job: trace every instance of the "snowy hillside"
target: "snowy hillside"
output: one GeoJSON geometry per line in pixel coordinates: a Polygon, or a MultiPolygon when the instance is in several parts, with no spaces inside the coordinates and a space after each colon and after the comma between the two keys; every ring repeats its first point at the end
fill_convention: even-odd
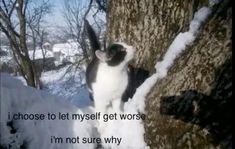
{"type": "Polygon", "coordinates": [[[44,51],[45,53],[45,58],[49,58],[54,57],[53,52],[48,50],[43,49],[41,49],[37,48],[35,51],[31,50],[30,52],[29,50],[29,56],[31,60],[32,60],[36,59],[34,60],[38,59],[43,59],[43,53],[44,51]],[[43,52],[41,51],[43,50],[43,52]]]}
{"type": "Polygon", "coordinates": [[[72,65],[68,65],[66,66],[61,68],[61,69],[44,72],[42,73],[41,80],[43,84],[43,90],[47,91],[54,95],[58,95],[63,97],[70,101],[77,106],[81,107],[86,106],[91,104],[89,99],[89,95],[87,89],[86,90],[85,78],[85,74],[84,70],[81,70],[72,65]]]}
{"type": "MultiPolygon", "coordinates": [[[[52,136],[64,138],[69,137],[71,138],[79,136],[81,138],[102,138],[102,142],[105,142],[104,138],[112,138],[112,136],[120,139],[120,142],[108,143],[101,144],[106,148],[138,148],[138,147],[145,148],[145,144],[143,140],[144,129],[141,120],[122,120],[118,116],[116,120],[108,120],[108,122],[102,122],[106,127],[102,134],[98,134],[96,129],[98,120],[85,120],[81,122],[80,120],[50,120],[46,119],[42,120],[12,120],[11,114],[42,114],[46,115],[49,113],[58,115],[58,113],[68,113],[69,115],[76,114],[94,114],[94,110],[90,103],[86,100],[84,95],[74,94],[71,91],[72,103],[67,100],[65,96],[70,97],[65,94],[64,97],[55,95],[53,96],[44,91],[40,91],[30,87],[24,86],[20,80],[14,78],[7,74],[1,73],[1,139],[0,146],[7,148],[10,146],[16,149],[25,146],[30,149],[76,149],[74,148],[85,149],[94,148],[98,143],[58,143],[58,144],[50,142],[52,136]],[[123,129],[119,129],[121,125],[123,129]]],[[[48,90],[53,90],[53,86],[49,84],[60,79],[63,71],[59,72],[61,73],[49,72],[43,75],[42,80],[47,81],[49,87],[48,90]],[[52,79],[46,78],[50,75],[52,79]]],[[[124,112],[119,114],[129,114],[130,116],[138,113],[133,105],[130,102],[127,106],[124,112]]],[[[62,89],[62,84],[70,77],[65,75],[64,80],[60,81],[63,83],[54,84],[54,87],[59,86],[54,90],[57,95],[65,93],[62,89]]],[[[103,121],[106,119],[101,116],[100,120],[103,121]]],[[[111,110],[110,114],[114,114],[111,110]]]]}
{"type": "Polygon", "coordinates": [[[79,109],[72,105],[68,102],[62,98],[57,96],[52,96],[45,92],[34,89],[30,87],[23,86],[23,85],[20,81],[13,78],[7,74],[1,74],[1,139],[1,146],[8,148],[17,149],[21,146],[26,146],[30,149],[52,149],[59,148],[63,149],[88,148],[93,148],[94,144],[54,144],[50,143],[51,136],[70,137],[75,137],[80,136],[87,137],[91,136],[93,127],[93,122],[84,121],[84,122],[65,120],[67,121],[57,120],[15,120],[13,122],[11,117],[9,120],[8,114],[18,113],[31,114],[45,114],[45,115],[49,113],[53,114],[64,113],[76,113],[83,114],[81,113],[92,111],[92,107],[88,107],[85,109],[79,109]]]}
{"type": "Polygon", "coordinates": [[[54,54],[57,61],[61,63],[62,62],[66,60],[71,62],[74,63],[79,57],[80,55],[81,57],[82,51],[80,48],[78,43],[74,41],[70,40],[69,40],[65,43],[60,43],[53,45],[53,49],[52,49],[54,54]]]}

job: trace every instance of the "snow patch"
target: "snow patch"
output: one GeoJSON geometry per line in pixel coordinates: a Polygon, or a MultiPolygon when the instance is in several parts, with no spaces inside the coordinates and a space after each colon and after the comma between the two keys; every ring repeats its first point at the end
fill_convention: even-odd
{"type": "Polygon", "coordinates": [[[80,69],[75,66],[71,65],[67,65],[67,66],[61,68],[57,70],[47,71],[48,72],[43,72],[41,78],[39,79],[43,82],[44,88],[43,90],[47,91],[54,95],[58,95],[62,97],[63,97],[79,107],[83,107],[86,106],[91,105],[91,102],[89,98],[89,93],[86,87],[85,76],[85,72],[82,68],[80,69]]]}
{"type": "Polygon", "coordinates": [[[56,60],[61,63],[62,61],[66,60],[72,62],[72,63],[79,59],[82,55],[82,49],[81,49],[79,44],[76,42],[72,40],[69,40],[65,43],[55,44],[53,47],[53,53],[59,56],[56,56],[56,60]]]}
{"type": "Polygon", "coordinates": [[[41,49],[37,48],[35,51],[35,54],[33,50],[31,50],[28,52],[29,54],[30,59],[32,60],[43,59],[43,51],[45,54],[45,58],[50,58],[54,57],[53,53],[51,53],[53,52],[45,49],[41,49]]]}
{"type": "Polygon", "coordinates": [[[51,136],[57,136],[65,138],[68,137],[75,137],[79,136],[84,137],[88,137],[92,136],[94,123],[90,121],[86,121],[82,122],[74,120],[70,120],[62,121],[57,119],[52,121],[53,120],[31,120],[27,121],[27,120],[22,121],[22,120],[13,121],[13,127],[17,129],[16,133],[11,133],[11,128],[6,124],[10,122],[8,118],[8,112],[13,113],[39,113],[44,114],[53,113],[58,114],[59,112],[64,113],[71,113],[69,114],[77,113],[81,114],[88,113],[89,109],[92,111],[92,107],[87,107],[86,110],[80,109],[72,105],[65,100],[57,96],[52,96],[45,92],[37,90],[33,88],[29,87],[23,85],[19,80],[15,79],[8,74],[0,73],[1,81],[1,123],[0,127],[1,131],[1,145],[6,146],[11,145],[12,148],[20,148],[20,145],[26,143],[28,148],[39,149],[43,149],[64,148],[71,149],[84,148],[93,149],[95,144],[85,144],[79,143],[71,144],[67,143],[57,144],[50,142],[51,136]]]}
{"type": "Polygon", "coordinates": [[[178,34],[168,49],[162,61],[157,63],[155,66],[156,71],[159,76],[164,77],[167,75],[167,72],[170,67],[173,63],[176,57],[185,49],[187,45],[191,44],[195,39],[195,35],[203,21],[206,20],[206,19],[211,12],[211,10],[210,9],[206,7],[202,7],[201,9],[196,12],[193,19],[190,23],[190,28],[188,32],[180,33],[178,34]]]}

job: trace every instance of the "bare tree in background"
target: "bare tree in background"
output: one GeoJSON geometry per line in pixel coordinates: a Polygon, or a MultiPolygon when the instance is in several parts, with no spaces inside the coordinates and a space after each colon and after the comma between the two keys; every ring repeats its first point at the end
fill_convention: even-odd
{"type": "Polygon", "coordinates": [[[38,79],[41,75],[41,71],[42,72],[45,66],[45,60],[47,52],[47,49],[44,48],[43,45],[45,42],[46,37],[48,33],[43,25],[44,22],[45,24],[45,16],[51,12],[52,5],[49,2],[49,0],[42,0],[39,5],[37,4],[31,7],[27,14],[27,24],[30,32],[27,34],[32,40],[32,49],[30,50],[33,50],[33,61],[35,58],[35,54],[36,48],[39,48],[41,50],[43,58],[42,65],[40,68],[37,68],[37,72],[35,73],[39,76],[37,77],[38,79]]]}
{"type": "MultiPolygon", "coordinates": [[[[98,29],[98,36],[100,35],[105,24],[102,20],[97,17],[98,12],[101,11],[101,10],[97,2],[93,0],[82,2],[75,0],[65,0],[64,3],[64,17],[66,21],[67,26],[66,30],[66,34],[77,42],[79,48],[81,48],[83,53],[82,56],[86,63],[87,61],[88,63],[90,54],[88,44],[86,38],[86,33],[84,27],[84,21],[92,12],[92,17],[98,29]]],[[[103,2],[99,3],[103,6],[103,2]]]]}
{"type": "Polygon", "coordinates": [[[86,60],[90,59],[88,57],[88,56],[86,48],[86,43],[84,43],[83,36],[83,18],[85,10],[85,8],[84,4],[80,4],[82,3],[75,0],[65,0],[64,3],[64,17],[66,21],[67,27],[65,31],[68,36],[75,40],[78,46],[77,47],[82,49],[83,51],[83,55],[86,60]]]}
{"type": "Polygon", "coordinates": [[[34,9],[31,10],[30,7],[33,2],[29,0],[1,0],[0,4],[0,16],[1,18],[0,23],[0,27],[3,32],[7,37],[10,43],[10,45],[13,55],[14,59],[17,64],[19,68],[19,70],[29,86],[36,87],[40,86],[39,85],[39,77],[36,73],[36,71],[35,67],[33,63],[30,59],[28,50],[29,50],[27,43],[27,39],[29,31],[28,30],[31,24],[31,28],[34,28],[34,23],[32,23],[36,20],[40,22],[41,19],[36,19],[38,18],[42,18],[44,14],[43,13],[47,6],[44,5],[36,1],[34,2],[36,3],[34,9]],[[28,14],[32,12],[32,16],[28,14]]]}

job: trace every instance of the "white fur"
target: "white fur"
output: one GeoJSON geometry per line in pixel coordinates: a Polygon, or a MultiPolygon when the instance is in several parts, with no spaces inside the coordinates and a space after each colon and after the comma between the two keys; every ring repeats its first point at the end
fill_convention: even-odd
{"type": "Polygon", "coordinates": [[[96,111],[99,112],[103,113],[107,113],[108,107],[111,106],[115,112],[119,112],[121,103],[121,99],[124,92],[127,87],[128,83],[128,79],[127,66],[128,62],[134,57],[134,53],[135,51],[133,47],[128,45],[124,43],[118,43],[116,44],[120,44],[126,49],[127,53],[123,62],[116,66],[110,66],[106,63],[101,61],[98,67],[96,78],[96,82],[92,83],[93,94],[95,105],[96,111]]]}
{"type": "Polygon", "coordinates": [[[112,101],[117,100],[121,100],[122,95],[126,88],[127,87],[128,79],[127,71],[124,70],[127,68],[123,68],[119,66],[113,67],[109,66],[105,63],[100,63],[98,69],[97,73],[96,80],[92,85],[96,111],[105,113],[107,112],[107,108],[111,103],[111,107],[112,106],[118,107],[118,105],[112,105],[112,101]]]}
{"type": "MultiPolygon", "coordinates": [[[[134,57],[134,53],[135,51],[132,47],[127,45],[123,43],[117,43],[123,45],[127,53],[124,60],[118,65],[116,66],[110,66],[104,61],[100,61],[99,64],[96,76],[96,81],[92,83],[93,95],[95,106],[96,113],[97,112],[101,112],[101,115],[108,113],[120,113],[121,100],[122,96],[126,89],[128,84],[128,70],[127,66],[129,61],[134,57]]],[[[99,122],[98,129],[102,138],[103,138],[107,127],[107,123],[106,123],[101,120],[99,122]]]]}
{"type": "MultiPolygon", "coordinates": [[[[97,72],[96,81],[92,84],[95,107],[96,112],[101,112],[101,115],[111,113],[115,113],[113,112],[119,113],[120,111],[121,99],[122,95],[126,88],[128,83],[128,75],[125,67],[121,67],[121,65],[119,65],[115,67],[108,66],[107,63],[100,63],[97,72]]],[[[103,139],[103,135],[106,130],[107,125],[108,124],[102,121],[104,120],[99,120],[98,127],[97,127],[100,134],[103,139]]]]}

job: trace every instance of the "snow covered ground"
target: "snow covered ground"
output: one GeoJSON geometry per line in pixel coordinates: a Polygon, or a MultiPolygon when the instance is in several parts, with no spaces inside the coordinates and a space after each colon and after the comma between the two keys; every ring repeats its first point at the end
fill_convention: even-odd
{"type": "Polygon", "coordinates": [[[54,55],[57,55],[58,53],[58,57],[56,56],[55,56],[57,61],[59,61],[56,63],[61,63],[65,60],[69,61],[73,63],[79,58],[80,55],[81,57],[82,51],[78,43],[79,42],[76,42],[70,39],[71,40],[69,40],[65,43],[61,43],[53,45],[53,50],[52,48],[54,55]]]}
{"type": "Polygon", "coordinates": [[[29,56],[31,60],[32,60],[36,59],[34,60],[39,59],[43,59],[43,53],[44,51],[45,53],[45,58],[49,58],[54,57],[53,52],[48,50],[43,49],[43,50],[42,52],[42,49],[38,48],[34,51],[32,50],[29,51],[29,56]]]}
{"type": "MultiPolygon", "coordinates": [[[[47,119],[41,120],[13,120],[13,114],[21,113],[22,114],[42,114],[46,115],[50,114],[54,114],[58,116],[59,113],[67,113],[71,116],[73,114],[96,114],[87,96],[79,95],[79,90],[76,94],[75,90],[81,87],[82,83],[76,82],[73,80],[70,82],[71,77],[77,78],[79,77],[71,73],[64,74],[69,66],[68,66],[57,71],[51,71],[43,74],[42,79],[48,87],[42,91],[24,85],[22,81],[13,77],[8,74],[0,73],[1,81],[1,123],[0,127],[1,131],[0,145],[6,148],[10,148],[9,145],[14,149],[20,148],[20,146],[25,146],[30,149],[76,149],[74,148],[85,149],[94,148],[98,143],[56,143],[52,141],[54,137],[61,138],[73,138],[80,137],[80,139],[85,138],[101,138],[101,139],[114,137],[120,139],[119,145],[117,142],[102,144],[106,148],[110,148],[114,149],[119,148],[145,148],[143,140],[143,136],[144,130],[140,120],[121,120],[118,116],[116,120],[110,120],[105,123],[107,127],[103,133],[102,136],[97,133],[98,120],[85,120],[81,122],[80,120],[57,120],[59,119],[51,120],[47,119]],[[62,88],[68,85],[68,88],[62,88]],[[50,95],[49,93],[52,93],[56,95],[50,95]],[[81,84],[77,86],[74,84],[81,84]]],[[[124,115],[126,113],[131,114],[138,114],[131,108],[123,112],[124,115]]],[[[102,115],[100,120],[104,120],[102,115]]]]}
{"type": "Polygon", "coordinates": [[[89,94],[86,87],[85,76],[85,71],[80,69],[76,68],[77,67],[72,65],[68,65],[66,66],[61,68],[61,69],[44,72],[42,73],[41,80],[43,83],[43,90],[50,92],[51,94],[60,96],[68,100],[73,104],[79,107],[83,107],[86,106],[91,105],[91,103],[89,99],[89,94]]]}
{"type": "Polygon", "coordinates": [[[75,120],[57,120],[59,119],[51,120],[47,119],[41,120],[13,120],[7,116],[19,113],[24,114],[41,114],[48,115],[49,113],[58,115],[58,113],[80,114],[87,113],[92,110],[92,107],[86,107],[86,109],[78,108],[62,98],[57,96],[53,96],[44,91],[40,91],[30,87],[24,86],[20,80],[15,79],[8,74],[0,73],[1,81],[1,122],[0,126],[1,132],[0,145],[5,148],[18,149],[22,146],[24,146],[30,149],[73,149],[78,148],[85,149],[94,148],[94,144],[64,143],[51,143],[51,136],[67,138],[65,137],[78,137],[76,136],[89,137],[93,132],[93,127],[94,125],[92,121],[86,121],[82,122],[75,120]]]}

